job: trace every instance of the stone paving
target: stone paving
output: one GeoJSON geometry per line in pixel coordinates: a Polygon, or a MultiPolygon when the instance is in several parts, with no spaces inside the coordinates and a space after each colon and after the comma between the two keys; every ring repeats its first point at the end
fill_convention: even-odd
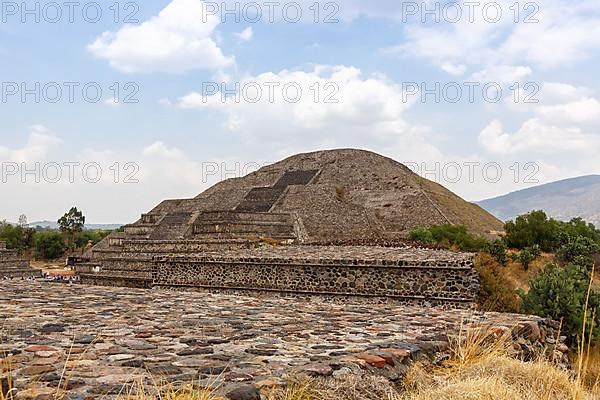
{"type": "Polygon", "coordinates": [[[423,309],[396,305],[339,304],[278,298],[256,298],[194,292],[97,287],[39,282],[3,281],[0,285],[0,364],[12,374],[18,398],[47,398],[59,387],[66,388],[68,399],[113,398],[127,390],[127,384],[143,380],[147,388],[162,380],[177,385],[215,386],[230,399],[257,399],[270,388],[283,385],[292,377],[317,376],[342,377],[349,374],[377,374],[396,381],[415,359],[425,358],[435,361],[448,355],[449,339],[470,323],[490,325],[497,332],[511,332],[516,341],[515,350],[525,357],[548,345],[562,359],[567,348],[555,338],[557,324],[535,317],[500,314],[482,314],[466,310],[423,309]]]}

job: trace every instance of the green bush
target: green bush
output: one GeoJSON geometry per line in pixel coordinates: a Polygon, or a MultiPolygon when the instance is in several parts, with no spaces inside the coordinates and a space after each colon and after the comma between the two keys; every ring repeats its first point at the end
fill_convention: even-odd
{"type": "Polygon", "coordinates": [[[411,230],[409,233],[408,237],[410,240],[422,242],[427,243],[434,243],[435,241],[433,235],[428,228],[417,228],[417,229],[411,230]]]}
{"type": "Polygon", "coordinates": [[[507,246],[503,240],[495,240],[487,243],[486,248],[485,246],[485,251],[493,257],[496,261],[502,265],[506,265],[508,260],[507,251],[507,246]]]}
{"type": "Polygon", "coordinates": [[[58,257],[64,254],[65,248],[62,235],[58,232],[54,231],[49,231],[45,232],[37,232],[35,236],[35,245],[36,255],[42,258],[47,259],[53,259],[58,257]]]}
{"type": "Polygon", "coordinates": [[[487,239],[470,234],[465,226],[461,225],[448,225],[439,225],[430,227],[429,229],[434,238],[435,242],[449,247],[456,246],[463,251],[479,251],[484,249],[487,243],[487,239]]]}
{"type": "MultiPolygon", "coordinates": [[[[523,312],[562,321],[562,329],[568,336],[572,344],[580,338],[584,320],[584,312],[590,280],[590,274],[587,267],[572,263],[563,267],[556,264],[548,264],[543,271],[530,282],[530,291],[526,294],[521,293],[523,312]]],[[[599,333],[600,317],[597,312],[600,305],[600,294],[592,291],[589,301],[588,314],[586,325],[588,330],[594,325],[593,337],[597,337],[599,333]]]]}
{"type": "Polygon", "coordinates": [[[438,244],[447,248],[456,247],[462,251],[468,251],[477,252],[483,250],[487,244],[487,239],[470,234],[465,226],[461,225],[453,225],[447,224],[445,225],[438,225],[427,228],[418,228],[409,232],[409,239],[438,244]]]}
{"type": "Polygon", "coordinates": [[[523,267],[525,271],[528,271],[530,263],[535,260],[535,255],[527,248],[525,248],[518,253],[517,258],[523,267]]]}
{"type": "Polygon", "coordinates": [[[593,224],[585,222],[582,218],[574,218],[567,222],[561,222],[559,223],[562,234],[567,236],[571,238],[579,237],[579,236],[590,239],[595,242],[600,243],[600,231],[593,224]]]}

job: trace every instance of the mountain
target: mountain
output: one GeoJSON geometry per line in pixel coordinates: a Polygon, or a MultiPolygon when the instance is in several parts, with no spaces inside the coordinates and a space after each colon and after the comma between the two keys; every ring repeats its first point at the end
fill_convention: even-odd
{"type": "Polygon", "coordinates": [[[486,210],[503,220],[510,220],[521,214],[534,210],[544,210],[548,215],[561,220],[568,220],[574,217],[580,217],[600,227],[600,179],[600,175],[589,175],[559,181],[529,188],[498,197],[481,201],[477,203],[486,210]]]}
{"type": "Polygon", "coordinates": [[[422,178],[397,161],[368,151],[351,149],[342,149],[299,154],[265,167],[244,177],[231,179],[219,183],[194,198],[188,199],[165,200],[135,223],[126,226],[124,231],[109,236],[112,241],[130,239],[167,240],[212,238],[267,237],[296,241],[302,243],[324,243],[334,241],[360,240],[368,242],[405,237],[411,229],[440,224],[463,224],[473,232],[482,234],[502,229],[502,222],[478,206],[464,200],[438,184],[422,178]]]}
{"type": "MultiPolygon", "coordinates": [[[[56,221],[42,220],[44,221],[38,221],[27,224],[30,228],[34,228],[39,227],[50,229],[57,229],[60,227],[56,221]]],[[[124,225],[122,224],[86,224],[84,229],[93,230],[115,230],[124,225]]]]}

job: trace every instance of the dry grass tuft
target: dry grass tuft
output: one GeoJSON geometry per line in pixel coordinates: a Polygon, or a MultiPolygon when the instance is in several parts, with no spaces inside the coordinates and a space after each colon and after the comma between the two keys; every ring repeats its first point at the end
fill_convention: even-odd
{"type": "Polygon", "coordinates": [[[119,396],[117,400],[227,400],[216,393],[216,388],[208,387],[199,388],[194,386],[193,383],[186,387],[180,389],[176,389],[171,385],[161,386],[158,382],[154,382],[151,388],[147,386],[142,379],[138,380],[119,396]]]}
{"type": "Polygon", "coordinates": [[[286,388],[272,391],[268,396],[268,400],[305,400],[322,399],[321,395],[317,389],[320,385],[314,380],[308,380],[301,382],[290,382],[286,388]]]}
{"type": "Polygon", "coordinates": [[[463,399],[484,400],[482,399],[507,400],[527,399],[534,400],[586,400],[597,399],[600,395],[600,391],[582,388],[571,374],[546,361],[524,362],[505,356],[491,356],[469,365],[461,369],[452,368],[440,372],[445,375],[446,380],[432,384],[425,384],[415,391],[405,393],[396,397],[397,400],[438,400],[463,399]]]}
{"type": "Polygon", "coordinates": [[[474,325],[476,326],[461,326],[460,330],[460,334],[455,337],[450,338],[450,359],[446,364],[459,370],[467,366],[483,362],[490,359],[508,355],[509,350],[512,346],[512,337],[510,329],[491,329],[488,327],[474,325]]]}
{"type": "Polygon", "coordinates": [[[584,371],[581,378],[580,377],[581,385],[584,387],[590,388],[593,391],[600,392],[600,347],[596,346],[589,349],[587,353],[582,356],[578,356],[576,363],[578,363],[579,359],[583,357],[584,371]]]}

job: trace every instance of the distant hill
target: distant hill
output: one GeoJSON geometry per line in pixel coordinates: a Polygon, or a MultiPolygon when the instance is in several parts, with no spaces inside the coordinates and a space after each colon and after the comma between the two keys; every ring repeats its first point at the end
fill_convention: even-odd
{"type": "MultiPolygon", "coordinates": [[[[124,224],[86,224],[84,229],[93,230],[115,230],[121,227],[124,224]]],[[[56,221],[43,220],[45,221],[36,221],[28,224],[29,227],[33,228],[40,227],[50,229],[58,229],[59,227],[56,221]]]]}
{"type": "Polygon", "coordinates": [[[535,209],[541,209],[554,218],[562,220],[568,220],[574,217],[580,217],[600,227],[600,175],[588,175],[559,181],[538,186],[514,192],[502,196],[481,201],[477,203],[483,208],[503,220],[513,219],[517,216],[535,209]]]}

